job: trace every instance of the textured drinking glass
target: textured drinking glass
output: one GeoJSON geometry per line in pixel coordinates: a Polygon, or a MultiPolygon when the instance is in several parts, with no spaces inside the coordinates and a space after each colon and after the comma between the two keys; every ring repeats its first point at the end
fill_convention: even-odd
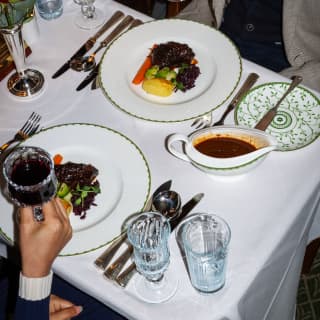
{"type": "Polygon", "coordinates": [[[170,255],[168,245],[168,239],[171,230],[168,220],[161,214],[154,212],[147,212],[139,215],[135,220],[131,222],[127,229],[128,239],[134,248],[134,258],[137,270],[143,276],[136,279],[135,284],[136,290],[139,296],[144,300],[151,303],[159,303],[169,299],[175,294],[177,287],[177,281],[174,277],[166,276],[165,271],[167,270],[170,260],[170,255]]]}
{"type": "Polygon", "coordinates": [[[41,208],[42,203],[49,201],[53,197],[55,196],[57,188],[57,180],[54,171],[54,164],[49,154],[43,149],[36,147],[19,147],[9,154],[9,155],[5,160],[3,167],[3,172],[7,185],[9,195],[14,202],[19,206],[33,206],[35,219],[41,221],[43,218],[41,208]]]}
{"type": "Polygon", "coordinates": [[[43,19],[50,20],[55,19],[61,16],[63,12],[63,1],[61,0],[36,0],[36,6],[39,14],[43,19]]]}
{"type": "Polygon", "coordinates": [[[194,288],[203,293],[212,293],[222,288],[225,283],[225,279],[227,255],[228,247],[231,236],[231,232],[227,223],[221,218],[213,214],[199,213],[190,216],[177,228],[177,237],[181,236],[186,256],[191,282],[194,288]]]}
{"type": "Polygon", "coordinates": [[[103,12],[99,9],[97,9],[94,5],[95,0],[74,0],[75,3],[81,5],[81,13],[78,13],[75,18],[75,24],[79,27],[83,29],[92,29],[96,28],[101,25],[104,21],[105,20],[105,16],[103,12]]]}

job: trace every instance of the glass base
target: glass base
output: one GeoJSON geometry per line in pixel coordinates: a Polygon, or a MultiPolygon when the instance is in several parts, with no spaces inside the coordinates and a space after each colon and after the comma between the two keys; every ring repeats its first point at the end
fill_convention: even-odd
{"type": "Polygon", "coordinates": [[[142,276],[138,277],[135,282],[135,288],[138,295],[142,300],[151,303],[160,303],[168,300],[175,295],[178,285],[178,281],[174,275],[175,274],[165,274],[161,281],[157,282],[153,282],[149,281],[142,276]]]}
{"type": "Polygon", "coordinates": [[[88,30],[96,28],[102,25],[105,19],[105,17],[102,11],[96,8],[95,7],[94,17],[92,18],[87,18],[80,12],[75,18],[75,24],[80,28],[88,30]]]}
{"type": "Polygon", "coordinates": [[[9,79],[7,85],[10,92],[14,95],[20,97],[31,97],[39,93],[43,87],[44,83],[44,76],[39,71],[32,69],[28,69],[24,71],[24,75],[23,79],[17,72],[12,75],[9,79]]]}

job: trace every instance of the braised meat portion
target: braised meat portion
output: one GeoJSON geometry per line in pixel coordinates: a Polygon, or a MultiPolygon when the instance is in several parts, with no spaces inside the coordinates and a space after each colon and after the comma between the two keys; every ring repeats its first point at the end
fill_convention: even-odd
{"type": "Polygon", "coordinates": [[[166,67],[172,67],[179,66],[183,63],[190,64],[195,55],[193,51],[187,44],[183,44],[171,41],[169,42],[160,44],[153,49],[151,55],[152,61],[152,65],[157,65],[161,68],[166,67]]]}
{"type": "Polygon", "coordinates": [[[88,186],[92,184],[93,180],[97,177],[98,173],[98,169],[90,164],[84,164],[78,163],[69,162],[59,165],[55,165],[55,173],[59,182],[67,184],[71,189],[76,189],[77,185],[84,186],[88,186]]]}

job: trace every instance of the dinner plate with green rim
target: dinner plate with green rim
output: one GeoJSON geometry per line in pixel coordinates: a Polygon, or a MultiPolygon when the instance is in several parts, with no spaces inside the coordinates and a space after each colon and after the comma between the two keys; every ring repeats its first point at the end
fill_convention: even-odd
{"type": "Polygon", "coordinates": [[[218,30],[197,22],[177,19],[163,19],[145,23],[126,32],[116,39],[107,49],[102,59],[99,71],[99,77],[102,89],[107,98],[117,107],[129,115],[146,120],[158,122],[178,122],[198,117],[218,107],[232,95],[240,79],[242,70],[242,62],[238,50],[229,38],[218,30]],[[187,44],[193,50],[200,69],[200,74],[195,83],[195,87],[185,92],[180,91],[174,92],[168,97],[160,97],[146,93],[141,86],[132,84],[132,80],[152,47],[156,44],[166,43],[170,41],[187,44]]]}
{"type": "MultiPolygon", "coordinates": [[[[302,148],[311,143],[320,136],[320,101],[318,97],[310,91],[303,87],[297,87],[286,97],[279,107],[276,115],[266,131],[277,139],[278,145],[277,150],[284,151],[289,151],[302,148]]],[[[235,113],[235,122],[240,125],[247,127],[254,127],[256,124],[268,110],[275,106],[289,86],[289,83],[281,82],[268,83],[263,84],[249,91],[236,108],[235,113]]]]}
{"type": "MultiPolygon", "coordinates": [[[[87,212],[85,218],[81,219],[72,212],[69,217],[74,231],[72,238],[62,251],[60,255],[72,255],[84,253],[94,250],[111,241],[121,233],[124,221],[131,215],[142,210],[149,196],[151,179],[149,166],[141,150],[132,140],[121,133],[106,127],[89,124],[68,124],[51,127],[43,130],[26,140],[22,145],[31,145],[40,147],[48,151],[52,157],[56,154],[62,154],[64,163],[70,161],[78,163],[93,164],[99,171],[97,178],[100,184],[101,193],[96,196],[95,201],[96,206],[92,206],[87,212]]],[[[13,218],[15,209],[5,195],[0,197],[0,207],[2,212],[0,224],[2,238],[11,243],[15,237],[13,218]]]]}

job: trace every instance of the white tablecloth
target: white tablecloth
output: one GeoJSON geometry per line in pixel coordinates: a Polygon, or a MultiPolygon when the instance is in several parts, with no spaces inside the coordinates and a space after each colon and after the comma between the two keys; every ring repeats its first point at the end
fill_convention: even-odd
{"type": "MultiPolygon", "coordinates": [[[[70,0],[64,2],[64,13],[58,20],[48,21],[39,19],[40,37],[32,46],[33,53],[27,60],[29,65],[34,65],[45,74],[46,89],[43,95],[30,101],[22,101],[14,98],[7,92],[5,80],[0,83],[0,135],[3,142],[11,137],[32,110],[42,114],[42,126],[76,122],[95,123],[115,129],[130,137],[142,150],[150,166],[152,179],[152,190],[168,179],[174,180],[172,188],[180,193],[184,202],[200,191],[206,194],[194,211],[212,212],[221,215],[230,225],[232,232],[225,287],[217,293],[206,296],[198,294],[192,287],[173,234],[170,239],[171,257],[170,268],[179,280],[179,287],[175,296],[165,303],[153,305],[143,302],[136,296],[133,285],[134,279],[123,289],[105,280],[93,264],[94,260],[105,248],[83,255],[68,257],[59,257],[54,264],[54,270],[57,274],[128,318],[141,320],[186,319],[249,319],[256,320],[265,319],[280,320],[293,319],[297,285],[305,247],[308,240],[310,227],[319,208],[320,190],[320,171],[319,167],[320,139],[302,149],[289,152],[272,152],[261,165],[245,175],[232,178],[210,177],[189,164],[171,156],[164,147],[164,140],[170,134],[177,132],[189,134],[191,121],[180,123],[153,123],[131,117],[113,106],[100,90],[91,91],[89,87],[79,92],[74,90],[84,75],[70,70],[54,81],[51,76],[78,48],[94,32],[81,30],[74,25],[73,17],[80,8],[70,0]]],[[[243,61],[242,82],[250,72],[257,72],[260,76],[258,84],[285,79],[278,75],[247,61],[243,61]]],[[[150,19],[143,15],[110,0],[96,2],[109,16],[118,8],[144,20],[150,19]]],[[[225,107],[221,107],[213,113],[216,118],[221,115],[225,107]]],[[[313,228],[312,237],[318,236],[317,224],[313,228]]],[[[230,115],[226,121],[231,124],[234,118],[230,115]]]]}

